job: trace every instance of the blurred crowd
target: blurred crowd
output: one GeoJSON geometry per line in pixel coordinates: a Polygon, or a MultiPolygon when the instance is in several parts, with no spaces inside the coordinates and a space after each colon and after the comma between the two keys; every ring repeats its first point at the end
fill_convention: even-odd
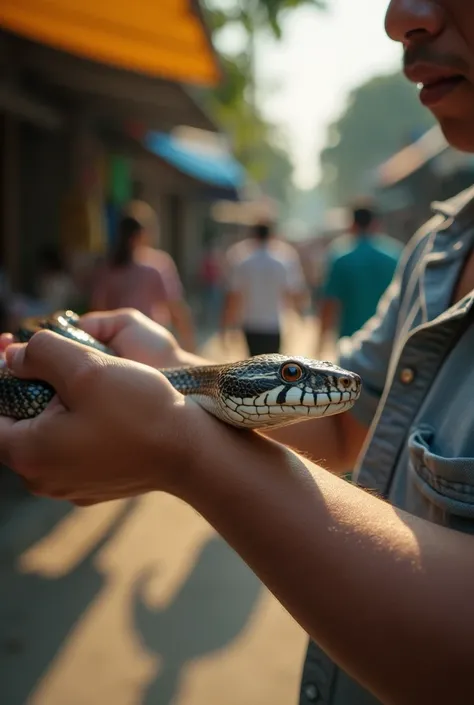
{"type": "Polygon", "coordinates": [[[198,338],[197,331],[218,332],[224,337],[230,329],[240,329],[244,335],[250,356],[281,351],[282,329],[287,311],[313,318],[319,330],[316,356],[321,356],[328,337],[352,336],[373,315],[381,296],[392,280],[401,251],[401,244],[384,234],[374,204],[367,202],[356,203],[351,210],[352,223],[347,232],[333,240],[324,250],[315,248],[316,256],[311,257],[287,241],[271,220],[257,221],[249,229],[244,238],[225,248],[217,238],[207,246],[195,271],[198,296],[189,301],[175,262],[169,254],[158,247],[156,241],[157,219],[153,209],[137,197],[120,214],[108,252],[97,258],[87,267],[76,267],[58,249],[50,247],[40,253],[35,296],[13,295],[4,281],[0,280],[3,321],[3,328],[14,327],[25,317],[45,315],[64,308],[71,308],[80,312],[133,307],[174,332],[181,345],[189,351],[195,350],[198,338]]]}

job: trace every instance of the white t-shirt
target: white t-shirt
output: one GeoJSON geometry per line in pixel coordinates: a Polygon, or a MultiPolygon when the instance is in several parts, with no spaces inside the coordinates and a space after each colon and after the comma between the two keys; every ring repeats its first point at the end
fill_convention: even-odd
{"type": "Polygon", "coordinates": [[[229,278],[229,290],[241,295],[243,306],[242,325],[244,329],[253,332],[278,332],[281,328],[281,319],[285,304],[285,295],[301,293],[305,289],[304,278],[300,262],[296,257],[290,257],[283,251],[279,251],[274,248],[262,246],[255,249],[246,256],[234,260],[231,266],[229,278]]]}

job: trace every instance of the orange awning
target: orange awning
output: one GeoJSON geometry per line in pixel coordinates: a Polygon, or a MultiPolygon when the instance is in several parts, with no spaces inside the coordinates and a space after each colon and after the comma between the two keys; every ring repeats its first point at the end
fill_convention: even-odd
{"type": "Polygon", "coordinates": [[[77,55],[124,69],[161,77],[173,81],[206,85],[216,85],[220,76],[219,67],[204,25],[195,9],[193,0],[1,0],[0,25],[6,29],[34,40],[77,55]]]}

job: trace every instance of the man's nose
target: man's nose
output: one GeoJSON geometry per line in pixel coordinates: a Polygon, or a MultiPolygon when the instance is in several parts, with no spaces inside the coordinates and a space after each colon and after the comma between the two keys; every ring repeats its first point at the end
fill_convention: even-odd
{"type": "Polygon", "coordinates": [[[430,39],[442,33],[446,22],[446,11],[439,1],[427,0],[391,0],[386,14],[385,25],[386,32],[392,40],[406,44],[414,41],[430,39]]]}

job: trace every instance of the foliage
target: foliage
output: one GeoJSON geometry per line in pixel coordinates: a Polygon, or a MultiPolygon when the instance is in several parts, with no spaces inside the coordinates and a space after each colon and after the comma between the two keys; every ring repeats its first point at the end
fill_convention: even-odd
{"type": "Polygon", "coordinates": [[[221,61],[224,67],[225,79],[221,85],[213,91],[208,92],[204,98],[207,108],[217,123],[229,137],[231,149],[236,157],[244,166],[251,177],[257,181],[262,181],[267,175],[267,166],[261,160],[261,146],[270,142],[271,138],[272,127],[262,119],[258,111],[247,98],[248,83],[246,70],[247,62],[246,56],[242,54],[233,58],[222,56],[221,61]]]}
{"type": "Polygon", "coordinates": [[[320,157],[322,173],[322,187],[334,205],[345,205],[351,198],[361,195],[358,189],[368,187],[371,171],[384,161],[415,139],[434,124],[431,114],[423,108],[416,94],[416,88],[407,82],[403,75],[398,73],[378,76],[356,88],[349,97],[348,104],[342,115],[328,129],[327,145],[320,157]]]}
{"type": "Polygon", "coordinates": [[[282,19],[285,14],[306,5],[312,6],[318,9],[325,9],[327,0],[243,0],[227,8],[223,8],[220,4],[207,0],[205,7],[211,27],[214,31],[218,31],[232,23],[239,23],[249,35],[263,29],[270,29],[276,39],[280,39],[282,35],[282,19]]]}
{"type": "Polygon", "coordinates": [[[284,14],[304,5],[311,5],[320,9],[324,8],[325,0],[242,0],[229,4],[222,4],[215,0],[207,0],[204,6],[207,20],[215,38],[230,25],[236,25],[243,29],[246,39],[242,52],[236,55],[220,54],[225,76],[221,86],[205,95],[205,102],[210,113],[230,139],[232,149],[236,157],[245,167],[250,177],[264,186],[266,193],[279,200],[287,198],[293,168],[287,150],[277,143],[274,127],[263,118],[256,104],[254,89],[254,42],[259,32],[268,28],[278,40],[282,35],[282,19],[284,14]]]}

